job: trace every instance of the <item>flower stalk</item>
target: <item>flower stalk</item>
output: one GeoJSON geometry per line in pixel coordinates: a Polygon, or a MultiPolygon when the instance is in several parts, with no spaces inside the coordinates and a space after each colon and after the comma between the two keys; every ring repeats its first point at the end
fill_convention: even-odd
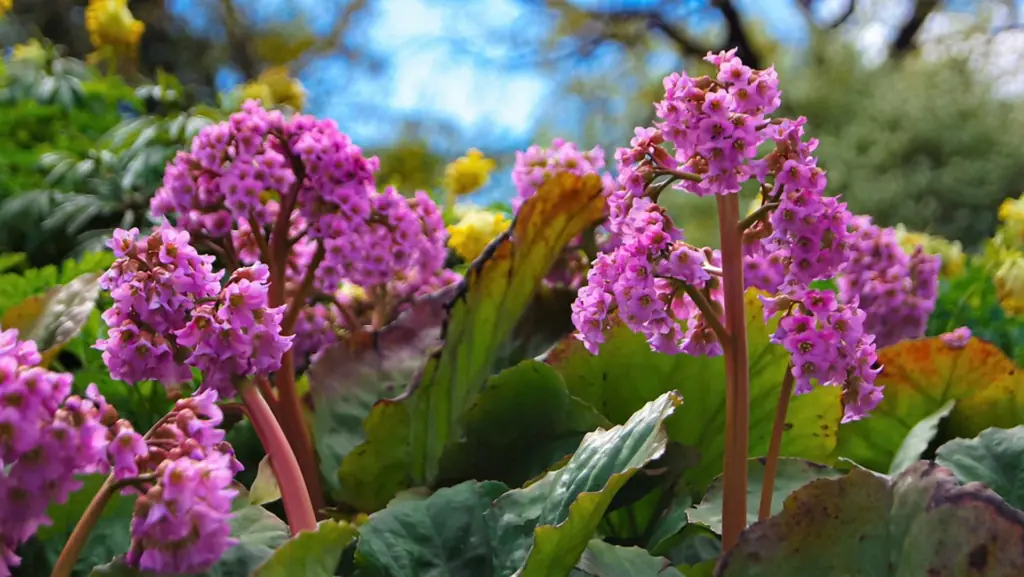
{"type": "Polygon", "coordinates": [[[767,519],[771,514],[774,486],[781,449],[781,444],[789,403],[794,391],[794,384],[795,380],[792,373],[792,365],[788,365],[781,384],[780,393],[770,438],[768,453],[766,457],[758,515],[759,520],[767,519]]]}
{"type": "MultiPolygon", "coordinates": [[[[70,577],[75,566],[87,542],[88,538],[112,496],[122,486],[111,472],[83,513],[65,544],[51,573],[51,577],[70,577]]],[[[142,439],[147,440],[174,414],[173,410],[159,419],[150,429],[142,439]]]]}
{"type": "Polygon", "coordinates": [[[282,494],[282,499],[290,529],[293,535],[306,530],[315,530],[317,523],[312,501],[298,461],[281,427],[266,401],[255,386],[246,381],[239,388],[240,397],[245,405],[254,428],[269,457],[282,494]]]}
{"type": "Polygon", "coordinates": [[[723,532],[723,550],[728,551],[736,544],[746,524],[747,460],[749,449],[749,373],[744,301],[742,238],[737,225],[739,221],[739,198],[735,193],[717,196],[721,247],[726,331],[728,336],[723,342],[726,370],[726,441],[724,461],[723,532]]]}

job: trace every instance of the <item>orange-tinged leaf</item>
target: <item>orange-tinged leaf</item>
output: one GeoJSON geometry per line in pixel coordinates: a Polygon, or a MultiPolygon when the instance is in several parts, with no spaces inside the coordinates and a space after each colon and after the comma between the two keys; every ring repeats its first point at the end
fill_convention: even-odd
{"type": "Polygon", "coordinates": [[[879,351],[879,361],[884,365],[876,383],[884,387],[884,398],[872,414],[863,420],[844,424],[840,427],[837,454],[874,470],[887,471],[900,445],[915,424],[937,411],[950,399],[957,401],[947,420],[948,431],[952,436],[971,437],[991,426],[1012,427],[1024,420],[1024,379],[1015,363],[992,344],[973,338],[962,349],[948,347],[940,337],[898,342],[879,351]]]}

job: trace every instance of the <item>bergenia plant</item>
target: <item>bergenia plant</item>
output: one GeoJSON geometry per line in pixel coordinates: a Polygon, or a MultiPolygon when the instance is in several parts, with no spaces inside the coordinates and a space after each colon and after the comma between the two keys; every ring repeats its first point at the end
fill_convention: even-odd
{"type": "MultiPolygon", "coordinates": [[[[816,529],[794,537],[785,531],[801,524],[779,519],[776,476],[795,465],[780,458],[793,396],[827,394],[834,427],[869,432],[873,413],[904,424],[887,403],[885,365],[934,356],[948,374],[982,346],[966,327],[923,340],[939,291],[940,257],[901,247],[901,234],[850,212],[840,196],[831,196],[804,119],[779,117],[781,94],[774,69],[752,70],[731,51],[708,55],[714,76],[669,75],[653,126],[637,128],[629,146],[615,151],[613,174],[605,171],[605,152],[559,140],[518,153],[512,171],[514,218],[474,208],[452,227],[451,247],[467,264],[465,278],[447,269],[449,240],[440,208],[422,190],[405,197],[392,187],[377,188],[377,158],[368,157],[331,121],[267,110],[252,100],[225,122],[208,126],[170,163],[151,207],[158,224],[150,231],[118,230],[108,244],[116,259],[99,281],[114,303],[101,315],[107,330],[95,345],[114,380],[198,385],[143,435],[92,387],[72,395],[72,376],[43,369],[39,350],[11,329],[0,334],[0,577],[20,563],[15,551],[45,523],[48,504],[65,502],[84,473],[109,475],[65,543],[52,576],[69,577],[109,499],[119,494],[135,499],[128,547],[119,561],[135,571],[191,575],[209,570],[243,537],[231,531],[241,465],[224,432],[228,410],[245,414],[266,452],[292,536],[334,527],[276,560],[284,565],[322,554],[320,575],[352,574],[336,567],[341,560],[375,575],[524,575],[613,575],[602,563],[652,556],[631,547],[638,543],[662,556],[687,523],[722,535],[718,576],[739,577],[779,549],[788,574],[835,575],[799,564],[816,546],[856,547],[820,527],[842,504],[816,493],[791,494],[782,517],[803,514],[816,529]],[[320,472],[331,448],[310,433],[330,428],[331,411],[318,412],[310,428],[298,381],[305,374],[314,390],[326,373],[354,397],[408,384],[403,393],[366,408],[361,397],[341,411],[362,428],[339,433],[345,454],[326,464],[339,481],[327,492],[320,472]],[[613,404],[642,394],[585,397],[595,389],[633,385],[608,377],[631,353],[661,367],[723,367],[724,382],[707,382],[681,396],[674,381],[625,412],[613,404]],[[748,527],[752,386],[766,381],[751,370],[754,345],[777,360],[778,403],[760,418],[765,446],[757,525],[748,527]],[[703,392],[721,400],[725,448],[698,441],[694,457],[665,424],[676,409],[703,392]],[[719,246],[695,246],[659,200],[670,193],[712,197],[717,205],[719,246]],[[542,288],[568,293],[560,318],[574,327],[534,331],[555,345],[537,359],[515,340],[542,288]],[[704,468],[691,487],[684,471],[695,458],[704,468]],[[740,194],[757,191],[755,207],[741,214],[740,194]],[[365,528],[336,522],[370,513],[365,528]],[[610,520],[617,515],[631,528],[618,535],[610,520]],[[416,370],[385,366],[397,356],[416,370]],[[566,438],[580,445],[565,456],[566,438]]],[[[896,445],[877,468],[902,479],[894,481],[856,471],[834,482],[879,491],[861,507],[876,507],[900,491],[935,489],[928,510],[952,505],[951,490],[996,508],[1005,505],[952,482],[952,474],[901,462],[913,450],[896,445]]],[[[451,200],[484,184],[492,164],[474,150],[445,173],[451,200]]],[[[934,431],[954,407],[943,398],[914,418],[934,431]]],[[[1013,368],[963,362],[998,375],[1001,391],[1015,387],[1013,368]]],[[[911,422],[904,433],[918,444],[924,434],[911,422]]],[[[900,366],[888,376],[910,380],[911,369],[900,366]]],[[[831,428],[820,414],[811,433],[831,428]]],[[[994,392],[974,406],[991,407],[994,392]]]]}
{"type": "MultiPolygon", "coordinates": [[[[201,383],[195,396],[182,400],[154,429],[142,437],[129,423],[106,414],[105,428],[78,419],[90,450],[71,450],[77,460],[57,459],[64,470],[52,498],[33,493],[39,503],[21,523],[19,531],[5,529],[5,556],[13,563],[13,548],[33,533],[47,502],[65,500],[75,473],[112,466],[113,472],[66,546],[53,575],[68,575],[107,498],[115,488],[139,494],[126,563],[139,569],[170,573],[190,573],[208,569],[232,543],[228,522],[233,495],[232,478],[242,468],[224,439],[218,402],[238,397],[272,461],[291,531],[314,530],[325,497],[296,384],[296,367],[342,335],[378,329],[392,320],[412,299],[458,280],[458,275],[444,268],[446,236],[440,210],[423,191],[407,199],[391,187],[378,192],[374,179],[378,161],[366,157],[333,123],[298,114],[289,118],[250,101],[228,121],[207,127],[170,164],[151,208],[164,221],[146,237],[136,229],[117,231],[108,244],[117,259],[100,280],[115,304],[102,315],[109,331],[96,344],[112,377],[130,384],[150,379],[169,384],[192,382],[196,371],[201,383]]],[[[57,375],[43,390],[53,398],[25,405],[50,421],[68,392],[70,375],[57,375]]],[[[37,439],[0,435],[11,448],[2,458],[20,474],[37,439]]],[[[4,332],[12,352],[10,374],[19,379],[19,365],[32,365],[35,351],[4,332]]],[[[112,412],[95,394],[91,402],[71,397],[57,415],[72,411],[112,412]]],[[[11,423],[26,420],[5,409],[11,423]]],[[[29,483],[12,474],[4,482],[29,483]]]]}
{"type": "MultiPolygon", "coordinates": [[[[745,526],[749,413],[749,370],[743,293],[748,286],[764,291],[765,316],[783,315],[773,339],[793,355],[781,394],[806,393],[814,386],[842,386],[846,420],[859,419],[877,405],[883,393],[873,384],[877,373],[874,335],[865,330],[865,315],[855,295],[839,301],[833,292],[816,288],[813,283],[835,277],[849,259],[853,237],[850,212],[838,198],[823,196],[828,179],[813,155],[818,141],[804,138],[805,120],[773,117],[781,102],[775,69],[751,70],[730,51],[707,57],[717,69],[715,77],[674,74],[664,79],[665,98],[654,106],[659,120],[654,127],[637,129],[630,147],[617,150],[618,186],[610,195],[608,228],[622,240],[613,251],[599,254],[572,310],[579,339],[596,354],[614,317],[645,337],[653,350],[668,354],[725,355],[727,408],[723,519],[723,547],[732,547],[745,526]],[[717,199],[721,249],[686,244],[684,232],[657,202],[670,189],[717,199]],[[748,181],[757,182],[760,208],[741,219],[739,193],[748,181]]],[[[771,457],[777,458],[785,413],[773,432],[771,457]]],[[[770,482],[764,484],[770,498],[770,482]]]]}

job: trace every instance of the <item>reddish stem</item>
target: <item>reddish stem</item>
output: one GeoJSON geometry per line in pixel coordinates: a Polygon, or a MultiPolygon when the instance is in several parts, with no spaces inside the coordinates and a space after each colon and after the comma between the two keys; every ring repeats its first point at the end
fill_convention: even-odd
{"type": "MultiPolygon", "coordinates": [[[[110,474],[95,495],[78,521],[63,548],[51,573],[51,577],[70,577],[92,530],[102,514],[111,497],[120,487],[113,474],[110,474]]],[[[169,420],[176,410],[173,410],[159,419],[142,438],[148,441],[154,432],[169,420]]]]}
{"type": "Polygon", "coordinates": [[[249,416],[255,430],[268,455],[281,491],[282,500],[290,529],[293,535],[305,530],[315,530],[317,522],[309,492],[297,459],[280,425],[260,392],[250,383],[244,383],[239,388],[240,396],[248,410],[249,416]]]}
{"type": "Polygon", "coordinates": [[[781,386],[779,399],[777,404],[767,457],[766,458],[758,516],[759,520],[767,519],[771,514],[774,486],[781,449],[782,438],[790,399],[793,393],[794,379],[791,365],[786,368],[781,386]]]}
{"type": "Polygon", "coordinates": [[[749,451],[749,375],[744,294],[742,238],[737,225],[739,221],[739,201],[737,193],[717,196],[723,274],[725,315],[728,338],[723,344],[726,367],[726,432],[723,480],[724,484],[723,507],[723,551],[729,551],[737,542],[746,525],[747,471],[747,459],[749,451]]]}
{"type": "Polygon", "coordinates": [[[281,368],[275,375],[274,383],[279,395],[278,410],[281,426],[285,432],[300,466],[306,485],[317,511],[322,510],[326,505],[319,473],[319,469],[310,434],[305,421],[300,398],[297,392],[295,381],[294,353],[290,350],[283,355],[281,368]]]}
{"type": "MultiPolygon", "coordinates": [[[[275,373],[274,384],[278,394],[276,414],[300,466],[308,492],[319,512],[325,505],[316,457],[295,384],[294,352],[290,350],[283,355],[281,369],[275,373]]],[[[287,259],[291,247],[288,236],[290,225],[290,216],[295,206],[298,193],[305,178],[305,173],[300,161],[292,157],[292,163],[296,178],[295,184],[281,200],[280,209],[272,230],[268,249],[270,254],[263,256],[271,265],[271,280],[269,290],[269,303],[271,307],[286,305],[285,294],[287,259]]],[[[295,296],[297,303],[292,304],[297,308],[306,299],[301,293],[295,296]]],[[[313,273],[318,263],[311,263],[307,276],[313,273]]],[[[283,334],[291,334],[290,326],[283,334]]]]}

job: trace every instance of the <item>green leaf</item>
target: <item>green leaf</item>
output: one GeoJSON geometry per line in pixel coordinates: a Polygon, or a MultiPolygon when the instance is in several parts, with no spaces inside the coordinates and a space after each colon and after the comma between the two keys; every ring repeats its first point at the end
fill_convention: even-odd
{"type": "Polygon", "coordinates": [[[488,576],[493,575],[492,546],[484,514],[492,506],[492,502],[508,489],[499,482],[476,482],[470,481],[453,487],[441,489],[426,499],[396,502],[370,516],[369,521],[361,526],[356,558],[360,567],[388,577],[425,577],[457,575],[488,576]]]}
{"type": "Polygon", "coordinates": [[[520,577],[563,575],[569,573],[593,536],[596,528],[615,495],[637,471],[662,454],[668,442],[664,421],[681,402],[674,392],[668,392],[644,406],[623,425],[587,434],[570,460],[560,469],[549,473],[532,485],[506,493],[495,502],[487,514],[495,543],[495,570],[502,575],[514,574],[520,577]]]}
{"type": "Polygon", "coordinates": [[[1014,577],[1024,574],[1024,514],[1008,505],[994,493],[978,484],[960,486],[951,471],[922,461],[908,468],[892,482],[859,468],[841,478],[816,480],[788,497],[781,514],[747,528],[736,546],[723,556],[716,570],[715,577],[789,577],[794,576],[845,577],[851,574],[882,577],[921,576],[952,577],[957,576],[1014,577]]]}
{"type": "Polygon", "coordinates": [[[322,472],[336,493],[339,489],[338,470],[343,458],[365,440],[364,422],[376,401],[393,398],[405,390],[432,350],[440,345],[441,326],[447,314],[446,307],[455,290],[450,287],[417,300],[394,321],[376,333],[348,339],[324,349],[308,371],[310,390],[314,407],[313,432],[322,472]]]}
{"type": "MultiPolygon", "coordinates": [[[[289,539],[288,527],[283,521],[262,507],[258,506],[246,506],[234,512],[231,522],[231,535],[240,542],[227,550],[220,560],[209,570],[191,575],[191,577],[233,577],[249,575],[289,539]]],[[[132,569],[125,564],[121,556],[113,561],[95,568],[91,573],[90,577],[158,577],[154,573],[132,569]]],[[[243,499],[247,502],[248,497],[242,493],[236,500],[243,499]]]]}
{"type": "Polygon", "coordinates": [[[96,304],[100,292],[99,281],[100,275],[96,273],[87,273],[76,278],[67,284],[53,288],[44,296],[32,296],[21,304],[6,311],[0,324],[6,327],[19,329],[19,338],[35,340],[43,356],[43,366],[49,365],[64,345],[78,334],[86,323],[96,304]]]}
{"type": "Polygon", "coordinates": [[[575,450],[586,432],[611,425],[590,406],[570,396],[561,378],[548,366],[538,361],[526,361],[489,379],[482,392],[466,411],[461,424],[463,437],[446,448],[440,463],[439,483],[447,485],[471,478],[498,480],[510,486],[518,486],[545,470],[561,458],[575,450]]]}
{"type": "Polygon", "coordinates": [[[593,539],[587,546],[572,575],[595,577],[684,577],[681,573],[672,567],[667,559],[653,556],[645,550],[638,547],[624,547],[612,545],[598,539],[593,539]]]}
{"type": "Polygon", "coordinates": [[[920,460],[937,433],[942,420],[946,418],[956,405],[956,400],[950,399],[940,409],[918,422],[910,431],[902,442],[893,459],[888,473],[891,477],[897,475],[915,462],[920,460]]]}
{"type": "Polygon", "coordinates": [[[939,465],[949,468],[961,482],[981,482],[998,494],[1010,504],[1019,509],[1024,509],[1024,425],[1009,429],[992,428],[984,431],[975,439],[955,439],[941,446],[937,451],[935,460],[939,465]]]}
{"type": "Polygon", "coordinates": [[[843,424],[840,428],[836,453],[874,471],[888,471],[903,441],[916,424],[938,411],[951,399],[957,403],[944,422],[944,429],[954,436],[972,437],[990,426],[1011,427],[1024,421],[1024,373],[995,346],[975,338],[970,339],[965,347],[958,349],[950,348],[938,337],[901,342],[883,349],[877,353],[883,368],[875,383],[884,387],[884,398],[868,418],[843,424]]]}
{"type": "MultiPolygon", "coordinates": [[[[135,498],[116,492],[107,504],[100,518],[90,533],[85,546],[75,567],[77,571],[87,571],[93,567],[127,551],[130,544],[129,527],[134,508],[135,498]]],[[[47,515],[52,522],[49,526],[41,526],[35,536],[43,545],[45,553],[51,564],[55,563],[60,553],[79,520],[107,478],[106,475],[95,474],[79,477],[83,484],[82,488],[71,494],[67,502],[60,504],[51,504],[47,511],[47,515]]]]}
{"type": "Polygon", "coordinates": [[[326,520],[319,523],[315,531],[304,531],[289,540],[272,554],[269,558],[252,573],[250,577],[333,577],[343,552],[356,537],[359,531],[355,526],[343,521],[326,520]]]}
{"type": "MultiPolygon", "coordinates": [[[[795,491],[816,479],[841,477],[842,473],[830,468],[803,460],[790,458],[780,458],[773,486],[772,514],[776,514],[782,510],[784,500],[795,491]]],[[[722,530],[722,507],[724,492],[722,477],[718,477],[708,489],[702,501],[693,509],[689,511],[689,522],[700,523],[721,534],[722,530]]],[[[765,470],[765,458],[750,459],[748,463],[747,506],[747,527],[757,521],[765,470]]]]}
{"type": "Polygon", "coordinates": [[[523,205],[510,229],[493,241],[468,270],[451,305],[443,336],[445,346],[429,359],[418,382],[401,398],[377,402],[364,424],[368,440],[346,456],[339,470],[343,499],[363,510],[379,510],[397,491],[414,486],[432,486],[437,479],[442,453],[449,443],[461,437],[460,420],[495,369],[502,350],[544,278],[569,241],[602,217],[604,204],[600,179],[593,175],[581,178],[562,173],[546,181],[523,205]]]}
{"type": "Polygon", "coordinates": [[[249,505],[264,505],[281,499],[281,491],[275,473],[271,464],[269,455],[265,455],[260,461],[258,467],[256,477],[249,490],[249,505]]]}
{"type": "MultiPolygon", "coordinates": [[[[723,357],[697,357],[686,355],[666,355],[652,352],[643,337],[635,334],[622,324],[617,324],[607,334],[599,355],[591,355],[576,338],[567,339],[548,355],[547,361],[563,375],[570,393],[595,407],[613,422],[620,423],[646,402],[669,390],[678,390],[686,401],[666,423],[671,440],[697,449],[702,457],[700,463],[686,471],[684,478],[691,489],[701,493],[722,470],[725,442],[725,378],[723,357]]],[[[789,354],[780,346],[770,344],[769,337],[774,331],[777,319],[766,325],[763,320],[763,307],[755,291],[747,291],[746,306],[750,371],[750,457],[766,455],[782,378],[789,363],[789,354]]],[[[835,445],[835,436],[842,416],[841,391],[835,387],[818,387],[808,394],[796,396],[790,402],[781,454],[827,464],[835,445]]]]}

